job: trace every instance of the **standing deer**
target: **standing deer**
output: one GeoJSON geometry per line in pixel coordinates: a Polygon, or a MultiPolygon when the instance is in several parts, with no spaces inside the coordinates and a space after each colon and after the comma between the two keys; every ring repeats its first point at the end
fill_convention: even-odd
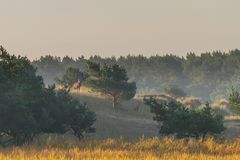
{"type": "Polygon", "coordinates": [[[80,92],[81,85],[81,81],[79,79],[78,81],[74,83],[71,85],[71,89],[72,89],[76,90],[80,92]]]}

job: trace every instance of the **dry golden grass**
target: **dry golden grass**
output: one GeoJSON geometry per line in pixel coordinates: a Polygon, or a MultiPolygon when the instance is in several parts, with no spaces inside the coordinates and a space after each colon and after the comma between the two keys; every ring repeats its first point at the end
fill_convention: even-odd
{"type": "Polygon", "coordinates": [[[201,100],[200,98],[192,96],[188,97],[182,98],[177,98],[177,101],[183,104],[192,108],[197,108],[201,106],[202,105],[201,100]]]}
{"type": "Polygon", "coordinates": [[[172,138],[168,138],[160,139],[156,138],[148,139],[143,139],[136,141],[128,141],[121,139],[111,139],[99,141],[95,140],[86,140],[79,142],[74,139],[69,139],[65,140],[57,138],[52,137],[43,142],[36,142],[32,145],[23,147],[1,148],[0,151],[0,160],[161,160],[207,160],[205,159],[214,160],[219,160],[223,159],[230,160],[240,160],[240,138],[233,141],[216,142],[212,139],[209,139],[204,142],[193,140],[175,140],[172,138]]]}
{"type": "Polygon", "coordinates": [[[228,100],[224,99],[217,99],[219,100],[215,100],[212,105],[214,106],[212,107],[218,107],[229,108],[229,104],[228,100]]]}
{"type": "Polygon", "coordinates": [[[107,96],[102,95],[104,94],[98,93],[97,93],[93,91],[89,88],[85,86],[81,86],[80,91],[80,92],[77,90],[71,90],[71,94],[72,93],[76,95],[81,95],[95,97],[102,98],[106,98],[107,96]]]}
{"type": "Polygon", "coordinates": [[[236,115],[228,115],[230,116],[225,116],[224,119],[226,121],[240,121],[240,116],[236,115]]]}

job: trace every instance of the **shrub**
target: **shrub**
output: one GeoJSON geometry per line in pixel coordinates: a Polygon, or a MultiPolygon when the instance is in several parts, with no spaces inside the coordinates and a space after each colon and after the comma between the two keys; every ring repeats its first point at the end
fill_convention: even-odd
{"type": "Polygon", "coordinates": [[[236,89],[232,87],[231,94],[230,92],[229,98],[230,108],[232,111],[233,112],[237,114],[240,114],[240,95],[237,89],[236,89]]]}
{"type": "Polygon", "coordinates": [[[221,115],[217,115],[213,113],[211,108],[207,103],[204,108],[197,110],[193,110],[188,108],[184,106],[180,103],[175,101],[158,103],[155,99],[151,98],[147,99],[144,99],[146,105],[150,106],[151,112],[155,114],[154,118],[158,123],[159,121],[160,128],[159,133],[162,135],[175,135],[180,138],[183,137],[193,137],[197,138],[202,137],[203,140],[207,134],[216,134],[220,133],[224,130],[223,123],[223,118],[221,115]]]}

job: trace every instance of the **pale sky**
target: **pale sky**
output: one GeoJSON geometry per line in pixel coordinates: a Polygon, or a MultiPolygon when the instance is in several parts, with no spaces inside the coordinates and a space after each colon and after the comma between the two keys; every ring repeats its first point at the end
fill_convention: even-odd
{"type": "Polygon", "coordinates": [[[0,0],[0,44],[12,53],[24,55],[32,59],[48,54],[60,56],[69,55],[75,57],[82,55],[88,56],[95,54],[103,56],[115,56],[131,54],[142,54],[147,56],[158,54],[160,55],[168,53],[184,56],[188,52],[192,51],[198,53],[207,51],[218,50],[227,51],[231,49],[240,48],[240,0],[0,0]]]}

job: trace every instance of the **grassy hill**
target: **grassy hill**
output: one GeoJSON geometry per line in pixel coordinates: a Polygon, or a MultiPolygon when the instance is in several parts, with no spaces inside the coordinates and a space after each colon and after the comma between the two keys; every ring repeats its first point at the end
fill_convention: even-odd
{"type": "Polygon", "coordinates": [[[152,120],[153,115],[150,112],[149,108],[142,103],[141,100],[134,99],[127,102],[123,102],[119,108],[115,109],[112,108],[112,104],[111,100],[107,97],[94,93],[92,93],[85,88],[81,89],[81,93],[73,92],[73,95],[78,98],[81,103],[86,103],[89,108],[96,113],[97,119],[96,124],[95,122],[96,133],[87,136],[89,137],[98,139],[115,138],[123,137],[129,139],[137,139],[142,136],[147,137],[154,137],[158,135],[157,123],[152,120]]]}
{"type": "MultiPolygon", "coordinates": [[[[112,108],[112,103],[110,98],[96,93],[91,92],[90,90],[83,86],[80,93],[75,91],[71,93],[82,103],[86,103],[89,108],[96,113],[97,120],[94,126],[96,129],[96,133],[91,134],[87,135],[87,138],[101,139],[112,138],[118,138],[122,137],[128,139],[138,139],[143,136],[147,138],[152,137],[158,136],[158,132],[157,123],[152,119],[153,115],[150,112],[150,108],[144,105],[142,99],[135,99],[125,102],[123,102],[119,108],[115,109],[112,108]]],[[[240,136],[240,122],[238,117],[226,117],[225,124],[226,130],[224,134],[227,138],[234,138],[240,136]]]]}

